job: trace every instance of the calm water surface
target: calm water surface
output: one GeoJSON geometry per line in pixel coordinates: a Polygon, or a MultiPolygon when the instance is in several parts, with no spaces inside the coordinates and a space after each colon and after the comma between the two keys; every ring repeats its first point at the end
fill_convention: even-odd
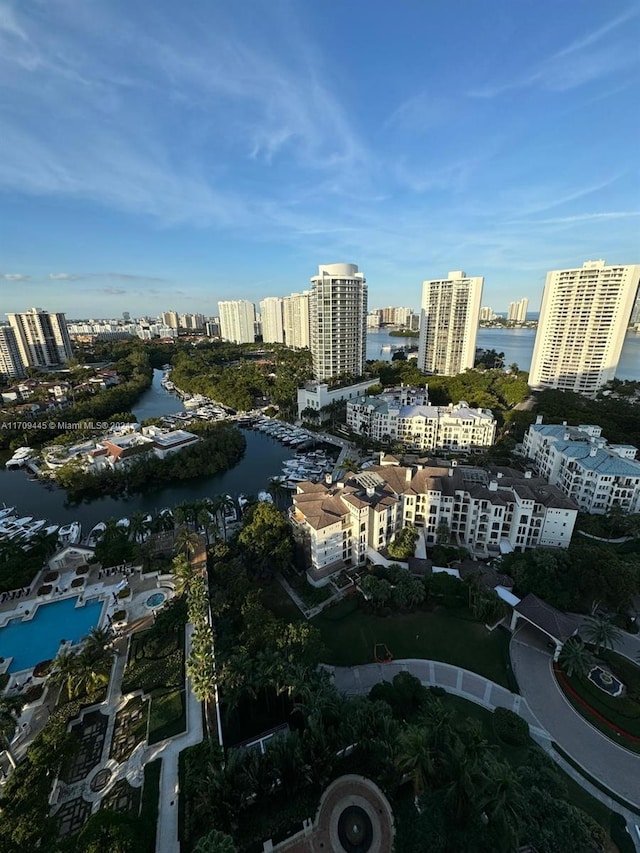
{"type": "MultiPolygon", "coordinates": [[[[505,354],[505,365],[516,363],[521,370],[529,372],[535,340],[536,330],[524,328],[516,329],[499,328],[491,329],[481,327],[478,331],[476,345],[484,349],[494,349],[505,354]]],[[[390,336],[388,331],[382,330],[377,332],[368,332],[367,341],[367,359],[391,360],[394,351],[386,347],[417,346],[418,338],[400,338],[390,336]]],[[[628,332],[625,339],[616,376],[620,380],[640,380],[640,333],[628,332]]]]}

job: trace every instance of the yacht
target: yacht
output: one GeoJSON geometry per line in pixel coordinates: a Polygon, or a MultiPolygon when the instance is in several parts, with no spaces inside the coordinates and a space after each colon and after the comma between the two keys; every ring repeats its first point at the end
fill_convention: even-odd
{"type": "Polygon", "coordinates": [[[2,521],[12,514],[15,510],[15,507],[5,507],[0,510],[0,524],[2,524],[2,521]]]}
{"type": "Polygon", "coordinates": [[[100,522],[94,526],[88,535],[86,543],[88,547],[95,548],[99,540],[105,531],[106,529],[106,525],[104,522],[100,522]]]}
{"type": "Polygon", "coordinates": [[[273,499],[270,493],[266,491],[258,491],[258,501],[262,502],[273,503],[273,499]]]}
{"type": "Polygon", "coordinates": [[[61,545],[68,545],[79,544],[81,537],[81,525],[78,521],[73,523],[60,527],[58,534],[58,540],[61,545]]]}
{"type": "Polygon", "coordinates": [[[229,494],[224,497],[229,501],[229,505],[225,507],[224,512],[224,520],[226,524],[238,522],[238,513],[236,509],[235,502],[229,494]],[[230,503],[233,502],[233,505],[230,503]]]}
{"type": "Polygon", "coordinates": [[[29,447],[21,447],[16,450],[11,458],[7,461],[5,466],[7,469],[14,468],[19,468],[24,466],[34,454],[34,450],[29,447]]]}
{"type": "Polygon", "coordinates": [[[45,527],[42,531],[43,534],[48,536],[53,534],[57,532],[60,526],[53,524],[45,527]]]}
{"type": "Polygon", "coordinates": [[[116,523],[116,527],[121,528],[128,529],[130,525],[130,520],[127,518],[120,518],[116,523]]]}

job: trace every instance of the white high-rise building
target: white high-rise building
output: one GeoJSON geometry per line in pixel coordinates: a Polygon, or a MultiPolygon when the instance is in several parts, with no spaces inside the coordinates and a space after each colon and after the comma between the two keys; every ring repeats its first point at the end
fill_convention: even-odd
{"type": "Polygon", "coordinates": [[[283,304],[283,299],[279,297],[268,297],[260,302],[260,306],[262,330],[262,338],[265,343],[284,343],[283,304]]]}
{"type": "Polygon", "coordinates": [[[283,299],[283,317],[284,337],[286,345],[295,348],[310,348],[310,308],[309,304],[310,294],[309,290],[301,293],[294,293],[283,299]]]}
{"type": "Polygon", "coordinates": [[[312,285],[310,300],[310,340],[315,380],[325,380],[342,374],[363,375],[366,355],[367,286],[365,277],[354,264],[339,263],[319,266],[319,273],[311,279],[312,285]]]}
{"type": "Polygon", "coordinates": [[[491,307],[487,306],[484,306],[480,308],[479,318],[481,322],[490,322],[494,320],[496,315],[491,307]]]}
{"type": "Polygon", "coordinates": [[[254,325],[255,321],[255,309],[254,304],[246,300],[230,300],[218,302],[220,321],[220,334],[223,339],[235,343],[253,343],[255,339],[254,325]]]}
{"type": "Polygon", "coordinates": [[[14,330],[17,344],[23,366],[42,367],[56,366],[64,364],[72,355],[72,348],[64,313],[50,313],[38,308],[33,308],[23,313],[11,313],[7,314],[11,326],[14,330]]]}
{"type": "Polygon", "coordinates": [[[19,378],[24,376],[25,372],[17,342],[15,331],[11,326],[0,326],[0,376],[15,378],[19,378]]]}
{"type": "Polygon", "coordinates": [[[476,339],[484,277],[467,277],[464,271],[451,271],[446,279],[423,281],[418,362],[418,367],[428,374],[454,375],[474,367],[476,339]]]}
{"type": "Polygon", "coordinates": [[[173,310],[163,312],[161,319],[163,325],[174,329],[178,329],[180,324],[178,313],[173,310]]]}
{"type": "Polygon", "coordinates": [[[526,322],[526,318],[529,299],[524,297],[517,301],[510,302],[508,308],[507,321],[519,324],[522,324],[526,322]]]}
{"type": "Polygon", "coordinates": [[[531,365],[529,384],[535,389],[554,388],[585,394],[592,393],[614,378],[640,279],[640,265],[606,266],[604,260],[586,261],[581,268],[551,271],[547,274],[531,365]]]}

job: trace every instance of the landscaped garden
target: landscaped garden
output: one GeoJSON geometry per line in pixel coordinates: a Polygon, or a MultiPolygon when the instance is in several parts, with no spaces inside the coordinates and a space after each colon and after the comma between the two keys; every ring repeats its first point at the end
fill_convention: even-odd
{"type": "Polygon", "coordinates": [[[640,753],[640,668],[632,662],[610,650],[604,650],[585,667],[575,669],[568,667],[566,672],[559,666],[555,667],[556,678],[567,699],[578,712],[593,725],[616,742],[635,752],[640,753]],[[590,671],[596,664],[600,667],[606,678],[610,674],[625,687],[623,694],[618,696],[611,695],[596,684],[589,676],[590,671]]]}

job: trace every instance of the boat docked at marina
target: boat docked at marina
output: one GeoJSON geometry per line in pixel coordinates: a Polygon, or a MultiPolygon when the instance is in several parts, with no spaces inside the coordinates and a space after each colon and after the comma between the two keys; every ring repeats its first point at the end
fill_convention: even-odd
{"type": "Polygon", "coordinates": [[[31,447],[21,447],[16,450],[11,458],[4,464],[7,469],[16,468],[21,468],[31,459],[35,452],[31,447]]]}
{"type": "Polygon", "coordinates": [[[58,540],[61,545],[68,545],[77,544],[80,542],[82,529],[80,522],[74,522],[60,527],[58,534],[58,540]]]}
{"type": "Polygon", "coordinates": [[[95,548],[98,542],[104,533],[106,529],[106,525],[104,522],[100,522],[91,529],[86,541],[86,545],[91,548],[95,548]]]}
{"type": "Polygon", "coordinates": [[[0,525],[2,521],[12,515],[15,511],[15,507],[8,507],[4,506],[0,511],[0,525]]]}

